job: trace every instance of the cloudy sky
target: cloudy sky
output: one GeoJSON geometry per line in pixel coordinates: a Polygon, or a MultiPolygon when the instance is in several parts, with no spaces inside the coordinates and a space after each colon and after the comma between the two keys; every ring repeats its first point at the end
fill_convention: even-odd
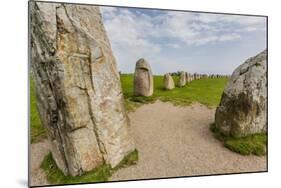
{"type": "Polygon", "coordinates": [[[153,74],[161,74],[181,70],[190,72],[207,73],[231,74],[234,69],[249,57],[254,55],[260,52],[266,48],[266,18],[260,17],[229,15],[171,11],[145,9],[127,8],[102,7],[101,9],[105,27],[111,43],[115,57],[116,57],[119,70],[125,73],[130,73],[134,72],[135,64],[139,58],[144,58],[151,64],[153,74]]]}

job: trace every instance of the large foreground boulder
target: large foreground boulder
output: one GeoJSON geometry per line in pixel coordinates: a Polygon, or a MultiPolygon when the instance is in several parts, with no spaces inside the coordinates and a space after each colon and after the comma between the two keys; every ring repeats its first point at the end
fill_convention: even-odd
{"type": "Polygon", "coordinates": [[[167,90],[171,90],[175,88],[175,86],[173,78],[169,73],[168,73],[164,75],[164,88],[167,90]]]}
{"type": "Polygon", "coordinates": [[[222,95],[221,101],[219,106],[217,107],[215,117],[215,125],[222,134],[230,136],[245,136],[251,134],[265,132],[267,127],[267,51],[265,50],[259,54],[254,57],[249,58],[246,62],[239,66],[233,73],[222,95]]]}
{"type": "Polygon", "coordinates": [[[153,86],[154,88],[153,81],[153,77],[152,72],[150,66],[148,62],[142,58],[136,62],[136,64],[134,76],[134,95],[137,96],[149,96],[153,95],[153,86]]]}
{"type": "Polygon", "coordinates": [[[129,153],[135,149],[129,130],[129,125],[123,102],[123,96],[121,88],[119,75],[116,67],[116,63],[102,21],[101,15],[97,6],[91,6],[57,3],[30,2],[31,18],[30,26],[31,30],[31,68],[36,86],[37,96],[37,104],[42,124],[46,128],[51,146],[51,152],[59,168],[67,175],[75,176],[91,170],[104,163],[110,164],[113,168],[129,153]]]}

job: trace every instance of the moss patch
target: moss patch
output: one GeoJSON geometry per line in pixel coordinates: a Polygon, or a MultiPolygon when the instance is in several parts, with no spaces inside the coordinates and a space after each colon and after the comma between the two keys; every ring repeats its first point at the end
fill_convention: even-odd
{"type": "Polygon", "coordinates": [[[237,137],[225,136],[221,134],[220,133],[218,129],[216,128],[215,123],[210,124],[210,129],[213,133],[215,137],[221,141],[222,141],[224,146],[232,151],[239,153],[243,155],[247,155],[254,154],[252,155],[262,156],[266,154],[267,148],[267,135],[266,133],[262,133],[254,134],[243,137],[237,137]]]}
{"type": "Polygon", "coordinates": [[[138,152],[139,151],[135,150],[134,151],[128,154],[115,168],[111,168],[111,166],[107,164],[104,164],[98,167],[91,171],[87,172],[80,176],[65,176],[62,171],[58,168],[53,158],[51,153],[50,153],[46,156],[45,157],[41,165],[41,167],[45,172],[46,173],[48,182],[52,183],[53,184],[72,184],[90,182],[104,182],[108,181],[109,177],[117,170],[121,168],[136,164],[138,159],[138,152]]]}

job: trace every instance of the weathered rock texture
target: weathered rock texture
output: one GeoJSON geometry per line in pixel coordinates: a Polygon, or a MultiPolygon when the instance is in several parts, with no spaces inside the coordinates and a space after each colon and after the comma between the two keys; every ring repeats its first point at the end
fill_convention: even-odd
{"type": "Polygon", "coordinates": [[[164,88],[167,90],[171,90],[175,88],[175,86],[173,78],[169,73],[168,73],[164,75],[164,88]]]}
{"type": "Polygon", "coordinates": [[[58,166],[65,174],[78,175],[90,170],[105,162],[114,167],[122,160],[125,155],[134,150],[134,145],[129,132],[129,126],[123,103],[123,95],[121,90],[120,81],[114,57],[112,53],[110,44],[103,25],[101,15],[98,7],[92,6],[77,5],[54,3],[30,2],[31,34],[31,66],[34,78],[36,84],[38,108],[42,122],[48,133],[48,138],[51,143],[53,156],[58,166]]]}
{"type": "Polygon", "coordinates": [[[184,87],[186,84],[186,75],[184,71],[181,71],[180,74],[179,83],[179,87],[184,87]]]}
{"type": "Polygon", "coordinates": [[[136,64],[134,76],[134,95],[137,96],[149,96],[153,95],[153,86],[154,88],[153,81],[153,77],[152,72],[150,66],[148,62],[142,58],[136,62],[136,64]]]}
{"type": "Polygon", "coordinates": [[[226,135],[237,136],[244,136],[250,134],[264,132],[268,130],[266,130],[267,120],[267,51],[263,51],[263,52],[254,57],[250,58],[244,63],[237,68],[233,73],[223,93],[222,98],[220,104],[216,110],[215,120],[216,126],[220,131],[222,133],[226,135]]]}

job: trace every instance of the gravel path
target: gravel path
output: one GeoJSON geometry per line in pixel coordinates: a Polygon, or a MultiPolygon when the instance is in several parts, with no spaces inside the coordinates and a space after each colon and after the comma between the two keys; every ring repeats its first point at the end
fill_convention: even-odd
{"type": "Polygon", "coordinates": [[[215,109],[210,109],[198,103],[188,107],[183,107],[175,106],[170,103],[166,103],[158,101],[156,103],[142,106],[136,112],[128,114],[129,116],[137,148],[139,152],[139,160],[137,165],[121,169],[112,176],[110,180],[117,180],[140,179],[166,177],[198,175],[211,174],[241,172],[262,171],[266,171],[266,157],[248,156],[243,156],[228,150],[217,140],[213,136],[209,130],[209,126],[214,120],[215,109]]]}
{"type": "MultiPolygon", "coordinates": [[[[139,160],[137,165],[132,166],[118,170],[110,179],[112,181],[121,180],[154,178],[198,175],[240,172],[266,171],[266,157],[248,156],[243,156],[230,151],[222,146],[221,142],[215,139],[209,130],[209,126],[214,120],[215,109],[210,109],[197,103],[187,107],[174,106],[173,104],[157,101],[155,103],[141,106],[134,112],[129,114],[129,118],[131,122],[131,128],[135,138],[136,146],[139,152],[139,160]]],[[[32,163],[31,174],[32,185],[41,185],[48,184],[44,173],[39,167],[44,157],[48,152],[49,144],[45,141],[31,145],[31,159],[32,163]]]]}
{"type": "Polygon", "coordinates": [[[30,173],[31,181],[31,186],[42,185],[47,185],[48,183],[46,179],[46,176],[44,172],[40,167],[41,164],[44,158],[49,152],[49,145],[47,140],[45,140],[39,143],[31,144],[30,152],[31,152],[30,158],[31,157],[30,165],[31,175],[30,173]]]}

